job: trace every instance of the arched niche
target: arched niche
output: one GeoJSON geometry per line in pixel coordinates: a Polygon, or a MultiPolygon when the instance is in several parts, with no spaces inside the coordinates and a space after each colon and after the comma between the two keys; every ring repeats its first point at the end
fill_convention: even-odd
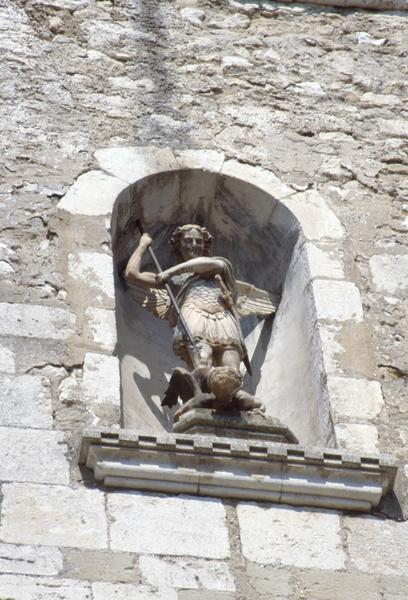
{"type": "MultiPolygon", "coordinates": [[[[253,317],[243,319],[242,325],[252,364],[253,376],[246,378],[244,387],[264,402],[269,415],[277,417],[292,429],[302,443],[323,446],[332,445],[334,437],[330,417],[320,341],[317,329],[313,295],[310,284],[311,279],[301,226],[294,214],[270,193],[243,179],[201,168],[182,168],[157,172],[139,179],[122,191],[115,202],[112,218],[112,238],[115,272],[116,311],[118,334],[118,351],[121,373],[122,426],[157,433],[171,430],[172,420],[170,412],[159,405],[171,370],[178,362],[172,351],[172,333],[166,321],[161,321],[139,306],[132,297],[132,289],[124,283],[121,273],[138,240],[136,220],[141,219],[154,240],[154,248],[164,269],[175,262],[168,242],[175,227],[186,222],[205,224],[214,236],[214,255],[227,257],[233,264],[236,277],[266,290],[280,300],[276,318],[260,319],[253,317]]],[[[144,268],[154,270],[147,259],[144,268]]]]}

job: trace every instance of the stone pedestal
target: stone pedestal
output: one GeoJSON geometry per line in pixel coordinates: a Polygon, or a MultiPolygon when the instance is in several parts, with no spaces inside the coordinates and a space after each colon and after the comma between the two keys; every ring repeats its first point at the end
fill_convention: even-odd
{"type": "Polygon", "coordinates": [[[193,409],[181,417],[179,421],[174,424],[173,430],[178,433],[208,435],[239,439],[275,442],[289,444],[297,444],[298,440],[292,432],[276,418],[247,412],[243,412],[235,414],[225,413],[219,413],[213,410],[205,409],[193,409]]]}

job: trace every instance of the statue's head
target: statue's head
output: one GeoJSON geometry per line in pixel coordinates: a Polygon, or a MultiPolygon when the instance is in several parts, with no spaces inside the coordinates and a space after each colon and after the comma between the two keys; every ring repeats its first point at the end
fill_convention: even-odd
{"type": "Polygon", "coordinates": [[[202,256],[209,256],[210,254],[212,240],[212,236],[205,227],[193,224],[187,224],[177,228],[172,235],[170,242],[172,245],[178,261],[184,261],[202,256]]]}

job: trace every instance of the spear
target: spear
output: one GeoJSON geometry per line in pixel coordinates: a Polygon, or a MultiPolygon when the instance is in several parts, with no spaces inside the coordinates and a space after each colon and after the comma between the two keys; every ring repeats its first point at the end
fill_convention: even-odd
{"type": "MultiPolygon", "coordinates": [[[[194,364],[194,359],[198,358],[200,353],[196,342],[192,335],[190,330],[182,314],[179,306],[175,296],[169,284],[166,282],[164,286],[169,296],[171,303],[176,313],[181,326],[186,336],[190,343],[190,347],[192,352],[192,359],[194,364]]],[[[159,274],[163,271],[155,253],[151,246],[149,246],[148,249],[151,258],[159,274]]],[[[141,235],[145,234],[144,228],[140,220],[136,220],[136,225],[141,235]]]]}

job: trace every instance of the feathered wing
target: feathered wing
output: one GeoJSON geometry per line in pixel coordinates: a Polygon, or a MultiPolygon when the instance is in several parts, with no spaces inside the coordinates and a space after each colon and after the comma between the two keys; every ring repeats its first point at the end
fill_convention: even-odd
{"type": "Polygon", "coordinates": [[[171,305],[170,298],[166,290],[162,288],[148,288],[137,285],[131,285],[131,297],[140,305],[156,316],[161,319],[166,319],[168,315],[171,305]]]}
{"type": "Polygon", "coordinates": [[[266,291],[256,288],[255,286],[245,282],[236,281],[238,291],[237,308],[238,314],[241,316],[255,315],[264,316],[268,316],[276,312],[278,303],[278,298],[273,296],[266,291]]]}

